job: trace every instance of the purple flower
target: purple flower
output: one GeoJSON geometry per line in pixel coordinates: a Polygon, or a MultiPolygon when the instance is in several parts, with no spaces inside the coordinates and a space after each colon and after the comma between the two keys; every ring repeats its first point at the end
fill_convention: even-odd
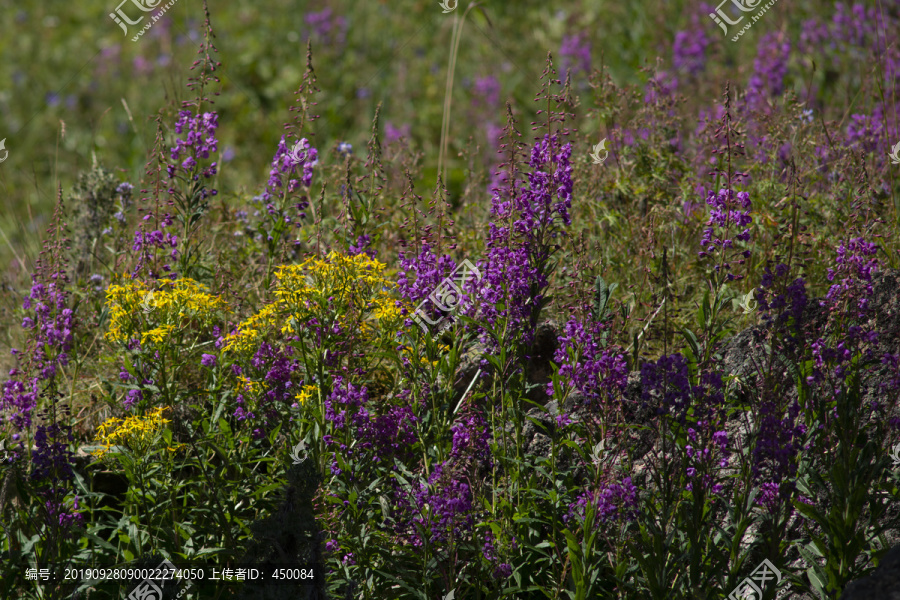
{"type": "Polygon", "coordinates": [[[385,462],[392,464],[395,457],[405,460],[411,457],[414,445],[417,441],[416,426],[418,419],[409,406],[391,406],[383,415],[371,416],[365,407],[361,405],[354,420],[359,451],[364,452],[371,457],[371,462],[375,464],[385,462]]]}
{"type": "Polygon", "coordinates": [[[403,138],[409,138],[411,133],[411,126],[408,124],[404,124],[399,128],[395,127],[391,121],[385,121],[385,139],[387,143],[395,142],[403,138]]]}
{"type": "Polygon", "coordinates": [[[864,319],[869,299],[873,292],[871,282],[872,276],[878,270],[879,262],[875,256],[879,248],[877,244],[865,241],[861,236],[849,239],[849,246],[842,241],[837,249],[836,268],[827,268],[827,277],[829,281],[834,281],[836,277],[841,276],[840,282],[831,286],[825,298],[832,310],[840,309],[844,301],[856,300],[856,306],[849,310],[858,309],[858,319],[864,319]]]}
{"type": "Polygon", "coordinates": [[[849,13],[845,4],[839,2],[835,4],[835,13],[832,19],[831,34],[838,40],[848,45],[864,48],[874,44],[874,39],[870,42],[868,38],[877,34],[877,28],[881,20],[877,8],[871,7],[867,12],[864,5],[860,3],[854,4],[849,13]]]}
{"type": "Polygon", "coordinates": [[[456,266],[452,258],[448,255],[437,257],[433,252],[429,244],[424,243],[418,256],[412,256],[408,253],[401,251],[399,254],[400,264],[398,282],[398,289],[401,296],[412,303],[416,303],[430,295],[445,277],[449,276],[456,266]],[[415,279],[410,281],[410,274],[415,274],[415,279]]]}
{"type": "Polygon", "coordinates": [[[305,23],[311,27],[314,34],[320,38],[326,47],[341,46],[345,43],[348,26],[346,18],[342,16],[332,18],[333,12],[329,6],[318,12],[310,12],[305,15],[305,23]]]}
{"type": "Polygon", "coordinates": [[[493,543],[494,539],[492,532],[488,531],[485,537],[486,541],[485,541],[482,552],[485,559],[492,562],[496,561],[498,557],[496,553],[496,549],[493,543]]]}
{"type": "MultiPolygon", "coordinates": [[[[277,348],[265,340],[251,358],[250,365],[236,371],[232,365],[232,372],[236,375],[246,374],[249,380],[260,383],[260,394],[255,400],[263,423],[253,423],[259,433],[254,435],[265,435],[265,431],[278,419],[278,408],[292,405],[297,394],[294,374],[300,369],[300,363],[293,355],[293,347],[277,348]]],[[[236,397],[237,407],[234,414],[240,421],[257,419],[257,414],[243,407],[246,398],[241,394],[236,397]]]]}
{"type": "MultiPolygon", "coordinates": [[[[559,342],[554,358],[555,362],[560,365],[559,376],[584,395],[587,403],[592,406],[602,405],[616,400],[624,390],[627,384],[628,370],[624,355],[616,352],[614,348],[603,348],[602,335],[606,325],[594,322],[588,330],[576,317],[571,317],[564,327],[564,332],[559,337],[559,342]]],[[[553,383],[547,385],[547,395],[554,395],[553,383]]]]}
{"type": "Polygon", "coordinates": [[[697,483],[713,493],[721,493],[722,486],[713,482],[715,469],[727,466],[730,455],[728,447],[728,436],[725,430],[726,410],[722,373],[713,366],[708,370],[701,371],[698,385],[691,385],[687,361],[679,354],[661,357],[658,361],[643,363],[641,370],[642,398],[645,406],[654,406],[658,415],[671,415],[673,428],[679,436],[684,435],[689,443],[683,446],[686,455],[685,472],[690,481],[685,488],[693,492],[697,483]]]}
{"type": "Polygon", "coordinates": [[[348,249],[349,255],[354,256],[364,253],[372,257],[374,256],[375,251],[368,247],[371,245],[371,236],[364,234],[359,236],[355,245],[350,245],[348,249]]]}
{"type": "Polygon", "coordinates": [[[770,512],[774,512],[779,504],[780,488],[779,483],[763,483],[760,487],[761,494],[755,499],[757,503],[766,507],[770,512]]]}
{"type": "MultiPolygon", "coordinates": [[[[678,79],[675,75],[664,70],[661,70],[648,80],[645,90],[644,102],[647,104],[655,104],[664,99],[673,98],[678,88],[678,79]]],[[[629,146],[634,144],[633,134],[631,135],[623,135],[624,143],[629,146]]],[[[649,130],[645,128],[639,129],[640,137],[645,140],[648,139],[649,130]]]]}
{"type": "Polygon", "coordinates": [[[487,107],[494,107],[499,104],[501,85],[495,76],[491,75],[486,77],[476,79],[473,88],[474,93],[473,104],[482,104],[487,107]]]}
{"type": "Polygon", "coordinates": [[[368,402],[367,387],[360,388],[349,382],[345,384],[343,376],[335,376],[332,393],[325,399],[325,419],[333,424],[335,429],[343,429],[347,424],[347,413],[358,414],[358,409],[368,402]]]}
{"type": "MultiPolygon", "coordinates": [[[[216,131],[218,127],[218,114],[214,111],[201,114],[195,114],[189,110],[182,110],[174,128],[177,134],[183,134],[184,138],[177,138],[175,146],[170,149],[170,158],[173,163],[179,163],[187,181],[196,183],[201,175],[208,180],[217,173],[217,162],[201,165],[200,160],[206,161],[210,158],[210,154],[218,151],[218,142],[216,136],[216,131]]],[[[217,190],[213,189],[208,190],[205,186],[200,189],[203,198],[217,195],[217,190]]],[[[170,179],[176,176],[177,169],[175,164],[169,164],[167,170],[170,179]]]]}
{"type": "Polygon", "coordinates": [[[141,390],[133,389],[126,393],[126,397],[123,402],[123,406],[127,409],[131,409],[136,403],[140,402],[143,398],[143,394],[141,390]]]}
{"type": "Polygon", "coordinates": [[[687,31],[677,31],[673,46],[673,67],[679,71],[685,71],[692,76],[697,76],[705,70],[706,62],[706,51],[711,41],[700,21],[699,15],[693,14],[691,21],[691,28],[687,31]]]}
{"type": "MultiPolygon", "coordinates": [[[[797,422],[801,409],[796,401],[791,404],[785,416],[776,402],[767,401],[762,404],[757,418],[760,423],[758,437],[753,452],[753,475],[756,480],[764,479],[769,481],[761,487],[765,490],[781,490],[783,499],[787,497],[794,488],[794,482],[790,480],[796,475],[798,454],[802,447],[802,441],[807,430],[806,426],[797,422]],[[787,477],[789,486],[780,487],[787,477]]],[[[770,508],[774,507],[772,498],[766,499],[765,496],[757,502],[770,508]]]]}
{"type": "Polygon", "coordinates": [[[362,480],[379,463],[393,464],[395,458],[405,461],[411,459],[417,439],[416,427],[417,419],[410,406],[390,406],[380,415],[371,414],[368,406],[368,393],[365,387],[360,388],[344,380],[341,375],[334,379],[333,389],[325,401],[325,420],[331,424],[332,430],[323,437],[327,447],[333,448],[331,455],[331,472],[340,476],[344,471],[338,466],[337,455],[340,451],[346,459],[352,456],[357,459],[352,471],[346,475],[350,481],[362,480]],[[351,439],[356,441],[353,450],[348,450],[345,444],[335,440],[335,435],[348,443],[351,439]]]}
{"type": "MultiPolygon", "coordinates": [[[[710,215],[703,237],[700,242],[702,249],[698,254],[701,258],[720,251],[723,253],[722,264],[713,265],[717,274],[721,267],[727,274],[728,281],[734,281],[742,279],[743,275],[734,275],[731,271],[730,263],[726,262],[728,249],[737,251],[734,245],[734,240],[746,242],[750,240],[750,229],[746,226],[752,224],[752,218],[750,214],[751,204],[748,192],[739,192],[735,195],[733,190],[722,188],[717,194],[710,190],[707,195],[706,202],[711,208],[710,215]],[[723,230],[721,234],[726,239],[714,238],[717,228],[723,230]],[[734,230],[743,230],[731,239],[727,237],[734,230]]],[[[750,254],[750,250],[746,250],[741,253],[742,258],[735,262],[742,265],[750,254]]]]}
{"type": "Polygon", "coordinates": [[[580,33],[573,35],[567,35],[563,36],[559,54],[562,58],[561,71],[571,75],[579,71],[589,75],[591,64],[591,45],[587,35],[580,33]]]}
{"type": "Polygon", "coordinates": [[[489,445],[491,437],[491,430],[481,412],[468,408],[451,427],[452,436],[452,449],[449,458],[462,464],[468,464],[474,461],[481,470],[490,470],[493,466],[493,461],[489,445]]]}
{"type": "Polygon", "coordinates": [[[218,358],[214,355],[208,354],[202,354],[201,359],[201,364],[206,367],[210,367],[211,368],[215,366],[218,358]]]}
{"type": "Polygon", "coordinates": [[[10,373],[10,380],[4,383],[2,396],[0,400],[0,411],[8,411],[12,413],[8,420],[20,430],[31,426],[31,412],[35,407],[40,393],[46,393],[46,389],[54,384],[59,368],[67,366],[69,361],[68,353],[71,349],[75,324],[74,312],[68,306],[68,294],[65,288],[65,273],[58,271],[50,274],[39,272],[33,275],[33,284],[30,292],[23,301],[23,308],[33,313],[23,319],[23,325],[31,334],[28,372],[16,370],[10,373]],[[47,278],[51,283],[41,283],[40,278],[47,278]]]}
{"type": "Polygon", "coordinates": [[[774,31],[765,34],[759,41],[757,57],[754,62],[754,72],[750,79],[748,87],[748,103],[752,109],[762,109],[766,104],[768,99],[773,99],[782,95],[785,89],[784,81],[787,74],[787,62],[790,55],[791,45],[782,32],[774,31]]]}
{"type": "Polygon", "coordinates": [[[65,491],[59,488],[52,488],[49,492],[45,492],[43,495],[52,499],[46,501],[44,505],[47,512],[48,525],[57,528],[60,532],[64,534],[72,529],[83,527],[84,521],[84,517],[81,513],[77,512],[79,508],[77,495],[74,498],[73,503],[72,512],[68,512],[63,502],[55,499],[64,496],[65,491]]]}
{"type": "Polygon", "coordinates": [[[774,326],[775,330],[783,333],[783,339],[787,345],[793,346],[797,342],[796,337],[800,332],[803,312],[808,303],[805,279],[797,278],[791,283],[787,285],[788,268],[784,263],[778,263],[773,274],[770,266],[766,266],[760,285],[755,291],[755,298],[758,303],[764,322],[774,326]],[[783,291],[776,289],[776,280],[780,280],[783,291]],[[790,322],[793,326],[791,331],[787,326],[790,322]]]}
{"type": "MultiPolygon", "coordinates": [[[[140,227],[135,233],[132,249],[139,253],[137,264],[132,273],[132,278],[137,278],[142,269],[147,266],[149,270],[149,277],[157,279],[163,277],[155,269],[157,258],[157,250],[163,250],[170,258],[175,259],[178,254],[178,237],[170,233],[166,233],[161,230],[173,225],[172,215],[165,213],[159,223],[159,229],[146,233],[143,221],[140,227]]],[[[166,272],[170,271],[169,264],[162,264],[162,271],[166,272]]],[[[150,219],[149,214],[144,217],[144,223],[150,219]]]]}
{"type": "Polygon", "coordinates": [[[473,498],[469,484],[452,475],[447,463],[442,463],[435,466],[427,485],[422,484],[420,490],[416,495],[420,516],[413,517],[415,521],[430,528],[432,543],[448,542],[450,537],[454,540],[459,540],[464,536],[470,534],[474,525],[473,498]],[[426,504],[430,509],[426,509],[426,504]]]}
{"type": "Polygon", "coordinates": [[[883,130],[882,120],[862,114],[851,114],[846,129],[846,141],[848,146],[854,147],[858,147],[865,152],[875,152],[878,148],[878,143],[883,130]]]}
{"type": "Polygon", "coordinates": [[[545,135],[532,147],[527,184],[517,184],[515,190],[496,190],[493,195],[488,234],[486,259],[478,262],[477,267],[484,277],[463,291],[479,297],[479,304],[465,307],[464,313],[472,317],[478,311],[480,320],[494,326],[500,318],[508,321],[508,330],[519,332],[525,345],[531,343],[539,314],[544,302],[542,290],[548,286],[546,266],[557,245],[561,230],[569,225],[572,194],[571,143],[562,144],[560,137],[545,135]]]}
{"type": "MultiPolygon", "coordinates": [[[[300,188],[301,184],[308,188],[311,184],[313,169],[318,163],[318,150],[312,147],[306,138],[302,138],[289,149],[286,144],[285,136],[282,136],[277,148],[271,164],[272,166],[266,190],[261,196],[261,201],[268,204],[274,195],[280,196],[284,189],[286,194],[292,194],[300,188]]],[[[267,207],[270,214],[274,214],[275,206],[269,203],[267,207]]],[[[305,209],[309,202],[304,200],[300,209],[305,209]]]]}
{"type": "Polygon", "coordinates": [[[575,503],[569,505],[568,514],[563,516],[564,522],[568,523],[572,521],[583,525],[585,517],[585,509],[589,503],[595,507],[597,516],[594,527],[614,521],[634,520],[637,515],[638,502],[637,489],[633,484],[630,477],[626,477],[621,483],[605,484],[595,491],[585,490],[578,498],[575,503]]]}
{"type": "Polygon", "coordinates": [[[510,564],[506,563],[500,563],[495,569],[493,575],[495,579],[508,579],[512,574],[512,568],[510,564]]]}
{"type": "Polygon", "coordinates": [[[36,481],[45,480],[52,483],[75,480],[71,465],[74,455],[68,448],[68,443],[72,441],[71,427],[60,426],[57,422],[51,425],[41,425],[37,427],[34,438],[35,448],[31,457],[31,478],[36,481]]]}

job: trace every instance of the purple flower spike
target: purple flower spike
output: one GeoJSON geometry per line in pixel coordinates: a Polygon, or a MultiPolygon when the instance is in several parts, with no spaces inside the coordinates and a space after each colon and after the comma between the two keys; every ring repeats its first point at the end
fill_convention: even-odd
{"type": "MultiPolygon", "coordinates": [[[[208,112],[201,115],[188,110],[182,110],[175,126],[175,132],[185,137],[176,139],[176,145],[170,149],[170,158],[173,164],[168,165],[167,172],[170,179],[176,177],[179,165],[184,177],[188,181],[197,181],[201,175],[207,180],[217,174],[217,163],[203,164],[209,159],[211,154],[218,151],[218,141],[216,137],[216,131],[218,127],[218,116],[216,112],[208,112]]],[[[216,195],[216,190],[203,187],[201,193],[203,198],[216,195]]]]}

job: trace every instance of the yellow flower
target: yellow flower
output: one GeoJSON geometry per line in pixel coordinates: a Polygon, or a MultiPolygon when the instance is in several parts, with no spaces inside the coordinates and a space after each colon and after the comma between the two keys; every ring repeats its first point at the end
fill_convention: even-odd
{"type": "Polygon", "coordinates": [[[260,337],[260,328],[267,328],[275,323],[278,307],[277,303],[264,307],[260,312],[243,322],[238,328],[238,333],[234,335],[230,335],[225,338],[225,344],[222,352],[252,350],[255,346],[257,341],[260,337]]]}
{"type": "Polygon", "coordinates": [[[162,343],[175,328],[175,325],[165,325],[143,333],[142,336],[141,343],[146,345],[148,338],[155,343],[162,343]]]}
{"type": "Polygon", "coordinates": [[[99,441],[103,447],[93,452],[98,458],[102,458],[111,452],[113,447],[125,447],[137,456],[143,455],[163,425],[171,421],[162,418],[162,413],[171,407],[158,407],[143,417],[137,416],[127,417],[126,419],[110,418],[99,426],[99,441]]]}
{"type": "Polygon", "coordinates": [[[302,390],[301,393],[296,395],[295,398],[302,405],[306,403],[312,396],[313,392],[316,392],[318,388],[314,385],[305,385],[302,390]]]}
{"type": "Polygon", "coordinates": [[[149,338],[158,343],[172,331],[162,331],[163,326],[174,328],[175,323],[181,324],[185,319],[195,319],[209,323],[220,311],[228,312],[227,304],[220,298],[210,294],[196,281],[186,278],[175,280],[161,279],[156,282],[158,289],[151,289],[143,282],[124,275],[123,282],[110,285],[106,294],[106,304],[110,314],[110,323],[106,338],[112,342],[126,342],[139,334],[142,338],[142,343],[149,338]],[[141,329],[147,323],[157,324],[156,328],[146,332],[141,329]]]}
{"type": "Polygon", "coordinates": [[[257,382],[250,381],[246,376],[241,375],[238,377],[239,381],[235,391],[240,392],[252,393],[259,392],[262,388],[261,383],[257,382]]]}
{"type": "Polygon", "coordinates": [[[364,254],[349,257],[332,251],[325,259],[313,257],[297,265],[282,265],[275,270],[277,282],[273,291],[274,301],[240,324],[237,333],[226,336],[223,350],[241,353],[254,351],[261,340],[271,335],[294,336],[303,324],[314,318],[323,326],[338,325],[342,331],[351,332],[363,340],[393,343],[397,331],[403,322],[402,312],[392,291],[397,286],[385,277],[386,265],[364,254]]]}

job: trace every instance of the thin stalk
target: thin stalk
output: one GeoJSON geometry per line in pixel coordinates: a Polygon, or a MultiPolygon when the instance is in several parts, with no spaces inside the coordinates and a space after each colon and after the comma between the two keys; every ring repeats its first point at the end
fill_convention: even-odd
{"type": "Polygon", "coordinates": [[[445,179],[443,167],[448,144],[452,95],[452,91],[457,57],[462,28],[466,17],[470,11],[478,5],[478,3],[470,3],[466,10],[461,17],[456,16],[451,44],[451,52],[446,86],[445,91],[444,107],[438,166],[437,169],[437,181],[445,179]]]}

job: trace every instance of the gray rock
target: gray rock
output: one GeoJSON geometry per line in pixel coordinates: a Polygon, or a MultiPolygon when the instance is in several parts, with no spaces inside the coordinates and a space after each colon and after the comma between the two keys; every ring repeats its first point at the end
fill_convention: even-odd
{"type": "Polygon", "coordinates": [[[867,577],[854,581],[847,585],[840,600],[900,600],[900,544],[892,548],[882,559],[877,569],[867,577]]]}

